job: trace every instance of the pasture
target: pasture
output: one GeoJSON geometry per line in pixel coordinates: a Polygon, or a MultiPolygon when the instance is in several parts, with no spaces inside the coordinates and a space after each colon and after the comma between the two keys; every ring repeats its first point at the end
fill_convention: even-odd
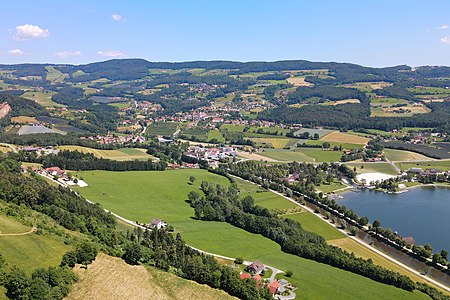
{"type": "Polygon", "coordinates": [[[325,142],[338,142],[343,143],[358,144],[365,145],[369,140],[368,138],[362,137],[340,132],[331,132],[319,140],[325,142]]]}
{"type": "Polygon", "coordinates": [[[79,146],[73,146],[69,145],[67,146],[60,146],[56,149],[62,150],[77,151],[85,153],[91,153],[95,156],[101,158],[116,160],[120,161],[133,160],[146,160],[150,159],[154,160],[156,158],[146,153],[146,149],[136,148],[123,148],[115,150],[102,150],[91,148],[79,146]]]}
{"type": "Polygon", "coordinates": [[[45,68],[47,69],[46,80],[50,81],[53,83],[59,83],[63,82],[66,77],[68,77],[68,75],[67,73],[63,73],[56,69],[52,66],[46,66],[45,68]]]}
{"type": "Polygon", "coordinates": [[[100,253],[88,269],[83,269],[78,266],[74,268],[75,273],[80,276],[80,280],[74,284],[66,300],[87,299],[99,300],[108,299],[196,299],[212,299],[214,300],[237,299],[222,291],[184,279],[170,273],[161,271],[151,267],[147,268],[141,265],[135,266],[130,265],[121,259],[113,257],[100,253]]]}
{"type": "Polygon", "coordinates": [[[118,173],[103,171],[89,171],[79,173],[90,186],[77,189],[82,195],[94,202],[98,202],[108,209],[129,219],[148,223],[153,217],[159,217],[174,226],[188,244],[206,251],[232,257],[242,256],[247,260],[260,260],[264,263],[277,267],[283,270],[293,270],[295,275],[289,280],[299,288],[299,295],[306,299],[349,299],[349,294],[356,299],[378,299],[382,298],[399,299],[428,299],[424,295],[418,292],[411,293],[373,281],[364,277],[323,264],[282,252],[279,245],[257,234],[250,233],[223,222],[215,222],[199,221],[192,218],[194,214],[193,210],[186,201],[188,191],[197,190],[201,181],[205,180],[223,184],[229,184],[227,179],[207,172],[203,170],[179,170],[175,171],[151,172],[134,172],[118,173]],[[197,178],[194,185],[190,185],[186,182],[191,174],[197,178]]]}
{"type": "Polygon", "coordinates": [[[307,128],[303,128],[299,130],[297,130],[294,134],[295,136],[299,136],[304,133],[308,132],[311,138],[313,135],[318,134],[320,138],[332,132],[332,130],[323,129],[307,128]]]}
{"type": "Polygon", "coordinates": [[[271,148],[280,149],[284,148],[288,146],[291,140],[292,139],[286,138],[250,138],[252,141],[256,143],[257,147],[266,147],[271,148]]]}
{"type": "Polygon", "coordinates": [[[207,140],[209,141],[214,140],[220,143],[226,142],[225,141],[225,139],[221,133],[218,129],[213,129],[215,130],[210,130],[207,135],[207,140]]]}
{"type": "Polygon", "coordinates": [[[0,214],[0,251],[8,264],[17,266],[30,274],[35,268],[45,268],[49,266],[58,266],[64,253],[72,249],[56,238],[45,235],[37,235],[36,233],[29,233],[31,228],[23,225],[4,214],[0,214]],[[23,233],[28,233],[30,234],[21,234],[23,233]]]}
{"type": "Polygon", "coordinates": [[[405,161],[424,160],[435,160],[426,156],[415,152],[403,150],[387,149],[387,148],[383,150],[383,152],[386,158],[391,161],[405,161]]]}
{"type": "Polygon", "coordinates": [[[334,106],[344,104],[354,103],[359,104],[360,102],[360,100],[358,99],[343,99],[345,100],[332,101],[324,102],[323,105],[330,105],[334,106]]]}

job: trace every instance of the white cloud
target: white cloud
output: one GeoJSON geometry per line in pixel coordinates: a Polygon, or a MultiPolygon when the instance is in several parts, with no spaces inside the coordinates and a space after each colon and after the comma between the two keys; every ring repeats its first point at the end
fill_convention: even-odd
{"type": "Polygon", "coordinates": [[[120,57],[127,56],[122,51],[118,50],[106,50],[104,51],[97,51],[97,54],[101,56],[110,57],[120,57]]]}
{"type": "Polygon", "coordinates": [[[445,30],[449,28],[449,26],[445,24],[443,25],[438,27],[437,29],[441,30],[445,30]]]}
{"type": "Polygon", "coordinates": [[[112,16],[111,14],[111,18],[115,21],[124,21],[123,17],[122,16],[117,14],[113,14],[112,16]]]}
{"type": "Polygon", "coordinates": [[[50,33],[48,29],[44,29],[39,27],[39,26],[34,25],[27,24],[23,25],[20,25],[16,27],[16,32],[13,38],[17,40],[26,40],[30,38],[44,38],[49,37],[50,33]]]}
{"type": "Polygon", "coordinates": [[[450,36],[446,36],[444,37],[443,37],[439,40],[443,43],[450,44],[450,36]]]}
{"type": "Polygon", "coordinates": [[[20,49],[13,49],[8,51],[9,54],[19,56],[24,54],[24,52],[20,49]]]}
{"type": "Polygon", "coordinates": [[[54,53],[56,57],[60,58],[64,58],[71,57],[81,56],[81,51],[59,51],[54,53]]]}

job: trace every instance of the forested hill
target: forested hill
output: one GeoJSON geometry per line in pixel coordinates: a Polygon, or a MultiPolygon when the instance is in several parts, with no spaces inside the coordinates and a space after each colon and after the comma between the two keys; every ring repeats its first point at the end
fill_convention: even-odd
{"type": "MultiPolygon", "coordinates": [[[[231,70],[237,75],[250,72],[326,69],[334,74],[333,78],[323,79],[316,78],[316,83],[349,83],[357,81],[375,81],[380,80],[389,81],[393,81],[413,75],[418,78],[433,77],[442,74],[449,74],[449,67],[423,67],[414,69],[405,65],[382,68],[374,68],[361,66],[356,64],[331,62],[314,62],[303,60],[290,60],[270,62],[257,61],[251,62],[221,61],[160,62],[152,62],[142,59],[114,59],[112,60],[92,63],[84,65],[53,65],[60,71],[71,75],[76,72],[81,72],[81,75],[75,77],[69,76],[69,80],[78,81],[83,81],[105,78],[112,80],[130,80],[143,78],[148,74],[148,69],[170,69],[174,70],[200,68],[208,70],[221,69],[231,70]]],[[[48,64],[20,64],[18,65],[0,65],[0,69],[6,69],[15,70],[13,74],[19,76],[41,76],[45,73],[45,69],[48,64]]]]}

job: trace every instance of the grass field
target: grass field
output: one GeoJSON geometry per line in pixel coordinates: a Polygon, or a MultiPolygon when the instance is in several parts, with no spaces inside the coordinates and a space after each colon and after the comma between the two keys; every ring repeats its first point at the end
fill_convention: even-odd
{"type": "Polygon", "coordinates": [[[349,163],[345,163],[348,167],[352,168],[356,167],[357,174],[358,173],[383,173],[392,175],[396,175],[398,174],[395,169],[391,164],[384,162],[375,162],[371,163],[357,162],[351,162],[349,163]],[[360,167],[363,166],[363,168],[360,167]]]}
{"type": "Polygon", "coordinates": [[[320,141],[335,142],[345,143],[356,144],[362,144],[362,145],[366,144],[369,140],[368,138],[362,137],[340,132],[331,132],[320,139],[320,141]]]}
{"type": "Polygon", "coordinates": [[[219,130],[217,129],[213,129],[215,130],[210,130],[207,135],[207,137],[208,141],[215,140],[219,142],[220,143],[225,142],[225,140],[223,136],[219,130]]]}
{"type": "Polygon", "coordinates": [[[232,257],[242,256],[247,260],[254,260],[258,259],[267,264],[272,265],[284,270],[293,270],[295,274],[290,280],[294,285],[299,286],[298,295],[305,299],[428,299],[425,295],[417,292],[411,293],[386,285],[371,280],[358,275],[323,264],[291,255],[282,252],[279,245],[259,235],[250,233],[222,222],[213,222],[199,221],[192,218],[193,211],[186,202],[188,191],[197,190],[202,179],[224,184],[228,183],[225,178],[209,173],[203,170],[179,170],[159,172],[134,172],[118,173],[103,171],[90,171],[81,173],[89,187],[77,189],[82,195],[95,202],[99,202],[107,208],[129,219],[144,222],[148,222],[155,217],[161,218],[174,226],[188,244],[206,251],[232,257]],[[197,181],[191,186],[187,182],[190,175],[196,176],[197,181]]]}
{"type": "Polygon", "coordinates": [[[63,82],[66,77],[68,77],[68,74],[60,72],[60,71],[51,66],[46,66],[47,71],[46,80],[50,81],[53,83],[59,83],[63,82]]]}
{"type": "Polygon", "coordinates": [[[211,288],[205,285],[201,285],[191,281],[180,278],[175,275],[152,268],[146,268],[143,266],[134,266],[126,264],[122,259],[113,257],[100,253],[94,262],[90,265],[88,269],[82,269],[77,266],[74,271],[80,276],[79,282],[75,283],[66,300],[87,299],[97,300],[110,299],[159,299],[163,300],[176,299],[211,299],[215,300],[236,299],[222,291],[211,288]]]}
{"type": "MultiPolygon", "coordinates": [[[[4,236],[0,235],[0,251],[8,264],[11,265],[15,265],[27,272],[30,273],[35,269],[40,267],[45,268],[49,266],[58,266],[64,253],[70,250],[70,247],[66,245],[61,241],[53,237],[32,233],[25,235],[12,235],[4,236]]],[[[13,234],[29,232],[31,229],[0,213],[0,228],[1,234],[13,233],[13,234]]]]}
{"type": "Polygon", "coordinates": [[[0,153],[7,153],[11,151],[11,148],[7,147],[9,146],[0,145],[0,153]]]}
{"type": "Polygon", "coordinates": [[[38,123],[39,122],[35,119],[37,118],[26,116],[17,116],[12,118],[11,117],[11,122],[15,123],[24,124],[34,123],[38,123]]]}
{"type": "Polygon", "coordinates": [[[305,77],[291,77],[286,79],[287,82],[295,86],[312,86],[314,85],[310,83],[305,81],[305,77]]]}
{"type": "Polygon", "coordinates": [[[322,192],[324,193],[328,193],[348,187],[339,181],[335,181],[330,184],[323,184],[317,187],[317,190],[322,192]]]}
{"type": "Polygon", "coordinates": [[[433,159],[421,154],[409,151],[403,150],[387,149],[387,148],[383,150],[385,157],[391,161],[402,161],[421,160],[433,160],[433,159]]]}
{"type": "Polygon", "coordinates": [[[149,126],[147,128],[146,134],[153,135],[158,135],[169,136],[173,135],[176,131],[178,127],[179,123],[169,122],[162,122],[160,123],[153,123],[149,126]]]}
{"type": "Polygon", "coordinates": [[[132,160],[142,160],[155,159],[154,157],[146,153],[146,149],[136,148],[123,148],[115,150],[102,150],[91,148],[79,146],[72,146],[59,146],[58,149],[63,150],[77,151],[85,153],[91,153],[98,157],[115,160],[121,161],[132,160]]]}
{"type": "Polygon", "coordinates": [[[251,140],[257,144],[257,146],[263,146],[272,147],[276,149],[281,149],[287,146],[290,141],[290,139],[286,138],[250,138],[251,140]]]}
{"type": "Polygon", "coordinates": [[[371,116],[374,117],[406,117],[411,116],[415,114],[419,114],[428,113],[432,110],[425,106],[418,106],[408,105],[403,107],[398,108],[398,107],[394,108],[390,107],[375,107],[371,108],[371,116]],[[406,112],[400,112],[399,109],[410,110],[406,112]]]}
{"type": "Polygon", "coordinates": [[[255,200],[255,204],[270,209],[288,209],[292,208],[297,207],[297,205],[278,195],[269,191],[266,191],[254,184],[245,181],[240,179],[235,178],[235,183],[236,181],[238,187],[241,192],[241,196],[242,198],[248,195],[252,196],[255,200]]]}
{"type": "Polygon", "coordinates": [[[319,220],[312,213],[308,212],[303,212],[301,213],[290,214],[282,216],[296,221],[297,221],[301,224],[303,228],[309,231],[317,233],[324,237],[327,240],[331,240],[345,238],[346,236],[335,228],[334,228],[319,220]]]}
{"type": "Polygon", "coordinates": [[[51,98],[54,93],[49,91],[41,92],[31,91],[33,92],[28,92],[24,93],[21,97],[26,98],[32,100],[45,107],[55,106],[59,107],[64,106],[51,100],[51,98]]]}
{"type": "Polygon", "coordinates": [[[339,161],[341,156],[342,156],[342,152],[338,151],[333,151],[323,150],[319,148],[298,148],[293,150],[271,149],[259,153],[260,155],[279,161],[286,161],[309,162],[328,162],[332,161],[336,162],[339,161]]]}
{"type": "MultiPolygon", "coordinates": [[[[342,146],[344,150],[345,149],[362,149],[364,148],[364,144],[359,144],[340,142],[338,142],[326,141],[330,143],[331,148],[335,147],[333,146],[338,146],[338,147],[342,146]]],[[[308,145],[318,145],[322,146],[324,142],[325,141],[319,140],[307,140],[306,143],[308,145]]]]}
{"type": "Polygon", "coordinates": [[[395,98],[385,97],[387,98],[375,98],[371,99],[370,103],[372,107],[381,106],[386,106],[386,107],[397,104],[407,104],[408,102],[407,100],[395,98]]]}
{"type": "MultiPolygon", "coordinates": [[[[392,270],[404,274],[404,269],[400,267],[391,261],[382,256],[378,254],[372,250],[362,245],[348,237],[334,240],[328,240],[327,242],[332,245],[347,249],[347,251],[352,252],[358,257],[361,257],[365,259],[371,258],[375,264],[388,268],[392,270]]],[[[413,281],[417,281],[425,283],[429,283],[420,276],[413,273],[409,273],[408,275],[413,281]]]]}
{"type": "Polygon", "coordinates": [[[450,170],[450,160],[446,160],[444,161],[439,161],[419,162],[401,162],[395,163],[399,168],[403,170],[407,170],[410,168],[420,168],[424,169],[429,168],[436,168],[441,170],[446,171],[450,170]]]}

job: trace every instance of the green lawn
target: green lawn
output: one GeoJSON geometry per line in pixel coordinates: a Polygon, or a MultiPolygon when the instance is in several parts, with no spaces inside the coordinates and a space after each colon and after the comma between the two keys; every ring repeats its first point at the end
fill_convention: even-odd
{"type": "MultiPolygon", "coordinates": [[[[365,145],[361,144],[357,144],[341,142],[336,142],[330,141],[328,142],[330,145],[332,149],[334,146],[338,146],[338,147],[342,145],[343,149],[363,149],[365,145]]],[[[322,145],[324,142],[325,141],[315,140],[307,140],[306,143],[308,145],[322,145]]]]}
{"type": "MultiPolygon", "coordinates": [[[[30,273],[37,268],[45,268],[49,266],[57,266],[60,262],[63,254],[70,250],[71,248],[63,243],[63,242],[53,237],[44,235],[38,235],[32,232],[32,234],[16,236],[0,236],[0,252],[9,265],[15,265],[27,272],[30,273]]],[[[0,229],[2,233],[19,233],[29,231],[31,228],[25,226],[0,213],[0,229]]]]}
{"type": "Polygon", "coordinates": [[[317,191],[318,190],[324,193],[329,193],[337,190],[342,189],[346,187],[346,185],[345,185],[339,181],[335,181],[330,184],[323,184],[317,187],[317,191]]]}
{"type": "Polygon", "coordinates": [[[309,231],[317,233],[324,237],[327,240],[332,240],[346,237],[346,235],[322,221],[318,220],[318,217],[309,212],[303,212],[299,213],[284,215],[284,217],[297,221],[301,224],[303,228],[309,231]]]}
{"type": "Polygon", "coordinates": [[[207,172],[203,170],[178,170],[159,172],[128,172],[86,171],[81,174],[90,187],[77,189],[82,195],[91,200],[102,204],[108,209],[132,220],[137,220],[141,222],[148,222],[154,217],[162,218],[181,232],[183,238],[188,244],[206,251],[232,257],[242,256],[247,260],[254,260],[258,259],[267,264],[272,265],[284,270],[290,269],[294,271],[294,276],[289,280],[300,289],[296,291],[300,297],[306,299],[429,299],[424,295],[418,292],[412,293],[373,281],[364,277],[323,264],[284,253],[276,243],[259,235],[250,233],[226,223],[199,221],[192,218],[193,210],[186,201],[188,192],[192,190],[198,190],[198,186],[203,179],[223,184],[229,184],[225,178],[207,172]],[[192,187],[187,182],[190,175],[197,177],[195,183],[192,187]]]}

